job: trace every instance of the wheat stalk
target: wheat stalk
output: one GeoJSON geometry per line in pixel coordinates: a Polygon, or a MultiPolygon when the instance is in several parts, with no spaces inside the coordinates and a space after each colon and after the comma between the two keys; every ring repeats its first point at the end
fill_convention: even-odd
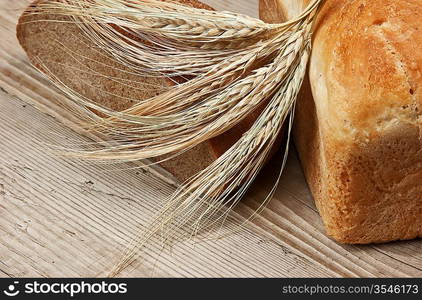
{"type": "MultiPolygon", "coordinates": [[[[164,243],[172,244],[173,240],[180,240],[187,236],[196,235],[198,231],[208,229],[221,220],[226,218],[231,209],[235,207],[257,175],[276,139],[293,105],[300,88],[304,75],[309,52],[309,44],[299,44],[303,47],[301,51],[301,59],[296,62],[287,79],[287,84],[277,92],[266,109],[254,125],[242,138],[214,163],[177,190],[163,210],[145,231],[141,231],[110,275],[114,276],[126,267],[139,255],[139,251],[158,233],[164,237],[164,243]]],[[[272,193],[262,202],[267,203],[272,193]]]]}
{"type": "MultiPolygon", "coordinates": [[[[176,88],[148,102],[137,105],[125,112],[114,113],[112,119],[106,119],[96,126],[96,130],[103,131],[111,135],[110,129],[116,138],[133,141],[129,144],[126,143],[118,147],[88,152],[72,152],[68,150],[67,154],[75,156],[80,155],[87,158],[102,160],[137,160],[147,158],[156,157],[194,147],[202,142],[218,135],[235,125],[259,106],[283,84],[283,80],[292,62],[298,54],[298,49],[294,46],[303,40],[303,31],[298,31],[287,40],[285,45],[278,50],[281,54],[269,65],[256,69],[248,76],[232,83],[220,92],[216,93],[214,86],[204,87],[198,95],[194,88],[198,87],[194,80],[185,85],[186,91],[181,92],[184,88],[176,88]],[[192,101],[197,99],[202,102],[186,111],[185,99],[192,101]],[[203,93],[208,94],[214,92],[207,97],[201,97],[203,93]]],[[[220,81],[224,73],[217,72],[215,78],[220,81]]],[[[202,78],[197,81],[205,81],[201,86],[206,84],[206,78],[202,78]]],[[[67,91],[68,96],[72,96],[71,91],[67,91]]],[[[95,105],[90,108],[100,109],[95,105]]]]}
{"type": "MultiPolygon", "coordinates": [[[[78,106],[97,110],[106,116],[87,118],[86,125],[89,130],[105,134],[116,143],[98,150],[62,149],[65,154],[100,161],[129,161],[155,157],[167,154],[176,155],[226,131],[237,124],[253,111],[266,103],[265,109],[249,130],[224,154],[208,167],[179,187],[162,210],[147,229],[139,233],[111,274],[115,275],[132,262],[153,238],[160,234],[164,243],[171,243],[209,228],[226,219],[232,208],[236,206],[262,167],[290,113],[290,128],[293,118],[292,109],[303,80],[310,51],[312,24],[323,0],[315,0],[296,18],[283,24],[268,24],[256,19],[228,12],[215,12],[182,6],[173,1],[144,0],[139,2],[126,0],[61,0],[42,3],[28,14],[56,14],[70,17],[69,21],[78,25],[89,41],[99,46],[136,74],[171,77],[190,76],[196,77],[155,97],[145,100],[122,112],[112,111],[77,93],[52,74],[50,79],[78,106]]],[[[267,202],[271,197],[273,189],[263,203],[267,202]]]]}

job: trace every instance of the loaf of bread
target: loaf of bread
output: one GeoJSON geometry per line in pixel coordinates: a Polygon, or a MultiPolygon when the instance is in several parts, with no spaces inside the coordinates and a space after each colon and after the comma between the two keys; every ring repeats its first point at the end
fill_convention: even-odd
{"type": "MultiPolygon", "coordinates": [[[[36,67],[44,72],[50,72],[73,90],[97,103],[114,110],[120,111],[128,108],[138,101],[147,99],[173,86],[173,81],[166,78],[158,78],[144,77],[134,73],[126,66],[113,59],[109,54],[86,38],[77,25],[67,22],[50,22],[55,20],[69,21],[68,17],[55,15],[35,14],[28,15],[24,13],[20,19],[17,28],[17,36],[21,45],[26,52],[30,60],[36,67]]],[[[257,110],[232,129],[219,136],[200,144],[194,148],[172,159],[162,162],[161,166],[172,174],[177,179],[182,182],[189,178],[212,163],[237,141],[241,136],[252,124],[261,111],[257,110]]],[[[196,8],[212,10],[211,7],[195,0],[178,0],[182,5],[189,5],[196,8]]],[[[59,0],[37,0],[31,6],[31,10],[42,2],[59,0]]],[[[159,160],[166,157],[158,157],[159,160]]]]}
{"type": "MultiPolygon", "coordinates": [[[[306,177],[329,235],[340,242],[361,244],[410,239],[422,236],[422,2],[418,0],[399,1],[395,0],[327,0],[319,15],[315,30],[312,55],[309,68],[309,80],[312,92],[306,82],[298,102],[294,132],[295,141],[306,177]]],[[[293,0],[261,0],[261,15],[267,22],[281,22],[265,12],[272,7],[282,7],[282,16],[292,17],[309,1],[293,0]]]]}

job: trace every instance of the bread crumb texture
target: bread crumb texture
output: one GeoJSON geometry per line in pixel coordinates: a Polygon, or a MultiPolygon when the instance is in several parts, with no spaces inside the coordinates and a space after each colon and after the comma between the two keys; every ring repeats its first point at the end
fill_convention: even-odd
{"type": "MultiPolygon", "coordinates": [[[[138,102],[147,99],[165,91],[173,86],[174,82],[166,78],[149,77],[144,74],[140,74],[119,61],[84,35],[78,26],[70,22],[70,18],[61,15],[38,15],[24,16],[20,19],[17,29],[17,36],[32,63],[39,69],[45,73],[53,74],[76,93],[108,108],[119,111],[129,108],[138,102]]],[[[157,161],[172,158],[159,163],[177,179],[183,182],[207,167],[230,148],[251,126],[264,108],[262,107],[249,115],[238,124],[221,135],[204,142],[189,150],[175,157],[167,155],[154,160],[157,161]]],[[[213,8],[196,0],[178,0],[182,4],[201,9],[213,10],[213,8]]],[[[128,34],[122,29],[120,33],[131,39],[140,39],[128,34]]],[[[40,0],[34,2],[31,6],[36,7],[38,3],[58,0],[40,0]]],[[[181,78],[172,78],[179,82],[181,78]]],[[[114,29],[120,29],[116,25],[114,29]]]]}
{"type": "MultiPolygon", "coordinates": [[[[39,15],[22,16],[17,27],[17,36],[20,43],[26,52],[31,62],[40,70],[56,77],[63,83],[81,96],[90,99],[95,103],[114,110],[119,111],[129,108],[138,102],[152,97],[169,89],[174,83],[169,79],[146,76],[135,72],[126,65],[121,63],[86,37],[77,25],[70,22],[70,17],[43,14],[39,15]]],[[[212,163],[221,153],[216,153],[211,142],[207,141],[176,157],[162,162],[162,166],[181,182],[186,180],[212,163]]],[[[195,0],[180,0],[182,4],[188,5],[198,8],[212,10],[209,6],[195,0]]],[[[40,0],[33,3],[31,7],[36,7],[40,3],[54,0],[40,0]]],[[[171,155],[156,158],[156,162],[171,156],[171,155]]]]}

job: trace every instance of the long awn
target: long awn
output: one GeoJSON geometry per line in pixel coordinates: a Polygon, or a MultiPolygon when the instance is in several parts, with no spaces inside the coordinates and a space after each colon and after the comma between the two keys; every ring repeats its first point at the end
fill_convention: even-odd
{"type": "MultiPolygon", "coordinates": [[[[73,149],[62,149],[66,155],[100,161],[131,161],[157,157],[164,155],[176,155],[224,132],[235,126],[251,113],[265,106],[261,114],[249,130],[228,150],[212,164],[179,187],[148,227],[138,234],[110,275],[116,275],[140,255],[142,249],[157,236],[161,236],[165,244],[194,235],[224,221],[248,189],[267,159],[287,118],[290,132],[295,102],[304,78],[311,47],[312,26],[323,0],[313,0],[301,15],[290,21],[280,24],[269,24],[253,18],[229,12],[216,12],[183,6],[174,1],[142,0],[57,0],[42,2],[27,14],[67,16],[70,22],[77,24],[88,40],[104,50],[118,62],[128,67],[135,74],[154,77],[168,77],[174,80],[182,78],[189,79],[154,97],[142,101],[123,111],[115,111],[102,106],[72,90],[51,73],[50,78],[68,97],[71,101],[86,109],[94,109],[102,113],[102,117],[88,117],[85,125],[89,130],[107,135],[114,143],[95,150],[73,149]]],[[[259,209],[270,199],[273,193],[273,188],[259,209]]],[[[285,163],[288,148],[287,144],[284,159],[285,163]]]]}

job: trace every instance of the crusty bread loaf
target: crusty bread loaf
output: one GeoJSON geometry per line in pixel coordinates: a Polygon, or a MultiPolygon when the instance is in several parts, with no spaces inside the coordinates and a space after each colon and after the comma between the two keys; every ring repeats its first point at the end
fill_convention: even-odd
{"type": "MultiPolygon", "coordinates": [[[[85,38],[76,24],[61,22],[50,22],[46,20],[67,20],[67,17],[51,15],[33,15],[29,16],[24,14],[21,18],[17,27],[17,37],[32,63],[45,72],[46,68],[68,86],[80,94],[109,108],[120,111],[128,108],[138,101],[146,99],[171,87],[172,83],[169,79],[144,77],[132,74],[130,69],[112,58],[104,51],[85,38]],[[44,65],[39,65],[41,60],[44,65]]],[[[258,109],[238,125],[220,136],[203,143],[173,159],[164,162],[160,164],[180,181],[184,181],[209,165],[234,144],[251,125],[259,113],[258,109]]],[[[198,8],[213,10],[209,6],[195,0],[179,0],[180,3],[198,8]]],[[[35,7],[39,2],[56,0],[37,0],[30,6],[35,7]]]]}
{"type": "MultiPolygon", "coordinates": [[[[329,235],[341,242],[365,244],[417,238],[422,236],[422,36],[422,4],[420,0],[399,1],[395,0],[327,0],[320,14],[315,29],[309,76],[313,97],[305,85],[298,103],[294,132],[296,144],[306,177],[329,235]]],[[[287,4],[284,11],[290,11],[287,4]]]]}

